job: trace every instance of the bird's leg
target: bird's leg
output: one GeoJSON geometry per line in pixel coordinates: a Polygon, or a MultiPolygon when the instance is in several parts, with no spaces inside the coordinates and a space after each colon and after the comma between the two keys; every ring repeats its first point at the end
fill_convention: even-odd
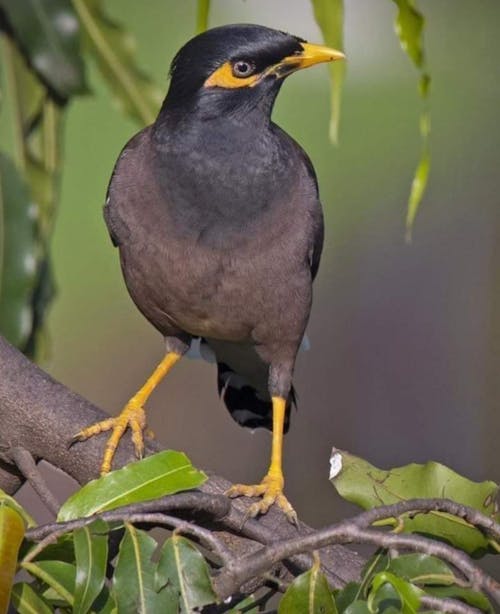
{"type": "Polygon", "coordinates": [[[297,514],[283,493],[284,485],[284,478],[282,468],[283,431],[286,408],[286,399],[278,396],[272,396],[273,412],[273,426],[271,460],[268,471],[259,485],[248,485],[236,484],[229,489],[226,494],[231,497],[243,496],[252,497],[260,496],[261,500],[250,505],[247,512],[248,516],[252,517],[266,513],[272,504],[276,503],[283,511],[292,523],[297,524],[297,514]]]}
{"type": "Polygon", "coordinates": [[[84,440],[105,431],[111,430],[112,432],[107,442],[100,472],[104,474],[110,471],[113,458],[120,439],[127,428],[131,429],[136,455],[141,459],[144,449],[144,442],[143,433],[146,423],[144,405],[153,391],[174,365],[181,358],[182,354],[175,352],[168,352],[145,383],[129,401],[119,415],[94,424],[80,431],[72,440],[84,440]]]}

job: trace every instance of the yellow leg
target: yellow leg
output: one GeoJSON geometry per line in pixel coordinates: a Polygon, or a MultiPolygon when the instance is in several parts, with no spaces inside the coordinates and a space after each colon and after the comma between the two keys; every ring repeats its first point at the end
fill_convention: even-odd
{"type": "Polygon", "coordinates": [[[135,395],[131,398],[122,411],[117,417],[110,418],[87,427],[74,436],[74,440],[84,440],[105,431],[111,430],[112,432],[107,442],[101,468],[101,475],[110,471],[113,458],[119,442],[126,429],[130,428],[132,432],[132,440],[134,444],[136,455],[141,459],[144,449],[143,431],[146,424],[144,405],[153,391],[174,365],[181,357],[180,353],[168,352],[145,383],[135,395]]]}
{"type": "Polygon", "coordinates": [[[292,523],[297,524],[297,516],[293,508],[286,498],[283,493],[284,483],[282,468],[283,434],[283,430],[286,407],[286,399],[279,397],[272,397],[273,409],[273,430],[271,460],[268,471],[260,483],[256,485],[246,485],[238,484],[231,487],[226,494],[231,497],[243,496],[252,497],[260,496],[261,500],[251,505],[248,510],[248,516],[254,517],[267,512],[271,505],[275,503],[282,509],[292,523]]]}

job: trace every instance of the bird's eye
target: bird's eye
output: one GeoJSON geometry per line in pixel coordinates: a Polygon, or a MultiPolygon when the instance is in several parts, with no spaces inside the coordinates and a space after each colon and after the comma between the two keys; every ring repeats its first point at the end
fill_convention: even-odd
{"type": "Polygon", "coordinates": [[[243,78],[249,76],[253,73],[255,69],[255,65],[249,61],[240,60],[233,63],[232,68],[232,72],[235,77],[243,78]]]}

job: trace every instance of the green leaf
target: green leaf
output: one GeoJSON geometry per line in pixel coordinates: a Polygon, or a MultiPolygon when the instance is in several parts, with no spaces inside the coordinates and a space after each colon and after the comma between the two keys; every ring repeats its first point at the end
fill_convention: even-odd
{"type": "Polygon", "coordinates": [[[19,549],[25,534],[25,524],[23,516],[14,508],[4,501],[0,506],[0,612],[7,612],[13,581],[16,573],[19,549]]]}
{"type": "Polygon", "coordinates": [[[258,614],[261,610],[258,602],[257,604],[257,599],[253,593],[242,600],[235,606],[229,610],[228,610],[227,614],[258,614]],[[254,605],[255,603],[255,607],[250,607],[254,605]]]}
{"type": "Polygon", "coordinates": [[[14,585],[12,592],[11,599],[12,605],[19,614],[52,614],[53,610],[43,598],[38,594],[35,591],[30,584],[23,582],[14,585]]]}
{"type": "Polygon", "coordinates": [[[63,99],[86,91],[84,72],[84,65],[80,49],[80,34],[79,21],[69,0],[0,0],[0,6],[4,11],[13,30],[16,40],[27,55],[30,64],[42,80],[46,82],[63,99]]]}
{"type": "Polygon", "coordinates": [[[425,21],[422,14],[416,9],[412,0],[393,0],[399,9],[395,21],[395,29],[400,41],[401,46],[414,63],[417,68],[421,68],[424,60],[422,41],[423,30],[425,21]]]}
{"type": "MultiPolygon", "coordinates": [[[[311,0],[313,7],[315,19],[321,30],[325,44],[338,50],[343,50],[343,37],[344,7],[343,0],[311,0]]],[[[338,141],[338,135],[340,116],[342,90],[346,67],[345,61],[329,62],[328,68],[330,77],[331,89],[330,95],[331,101],[331,108],[330,127],[329,132],[331,141],[336,144],[338,141]]]]}
{"type": "Polygon", "coordinates": [[[196,33],[198,34],[205,31],[208,27],[208,22],[210,7],[210,0],[198,0],[197,3],[196,33]]]}
{"type": "MultiPolygon", "coordinates": [[[[423,36],[425,20],[421,12],[416,8],[414,0],[393,0],[398,9],[394,24],[395,30],[402,48],[420,72],[419,81],[419,94],[423,101],[429,97],[430,77],[425,68],[425,56],[423,48],[423,36]]],[[[408,202],[406,221],[406,241],[411,241],[412,230],[415,218],[427,185],[430,166],[430,158],[428,140],[430,129],[430,116],[428,108],[424,106],[421,112],[420,120],[421,152],[420,159],[415,171],[411,186],[408,202]]]]}
{"type": "Polygon", "coordinates": [[[350,582],[342,589],[334,592],[335,603],[337,607],[339,614],[343,614],[346,609],[352,604],[356,601],[361,592],[361,585],[356,582],[350,582]]]}
{"type": "Polygon", "coordinates": [[[368,597],[367,605],[371,613],[384,614],[402,614],[402,605],[401,600],[396,590],[392,584],[384,582],[376,592],[372,592],[368,597]]]}
{"type": "Polygon", "coordinates": [[[387,570],[419,586],[438,585],[450,585],[456,583],[457,579],[448,565],[437,557],[425,554],[415,553],[401,555],[391,560],[387,570]]]}
{"type": "Polygon", "coordinates": [[[43,561],[21,563],[21,568],[48,585],[63,601],[72,606],[74,602],[74,597],[76,570],[75,566],[65,562],[59,561],[43,561]]]}
{"type": "Polygon", "coordinates": [[[31,301],[36,279],[37,261],[36,227],[33,215],[33,207],[28,187],[13,163],[7,156],[0,154],[0,332],[14,345],[21,348],[25,345],[31,333],[33,318],[31,307],[31,301]]]}
{"type": "Polygon", "coordinates": [[[408,203],[406,222],[406,240],[410,243],[412,235],[412,231],[417,212],[425,191],[428,181],[430,166],[430,157],[427,145],[426,144],[423,151],[412,181],[408,203]]]}
{"type": "Polygon", "coordinates": [[[352,603],[345,609],[343,614],[372,614],[368,608],[366,601],[357,600],[352,603]]]}
{"type": "Polygon", "coordinates": [[[287,589],[279,604],[278,610],[278,614],[337,614],[337,609],[327,581],[324,575],[320,570],[319,561],[316,561],[312,568],[308,571],[298,576],[287,589]]]}
{"type": "Polygon", "coordinates": [[[358,596],[367,596],[372,580],[376,574],[387,569],[389,562],[389,557],[386,550],[380,549],[364,564],[361,576],[362,579],[358,596]]]}
{"type": "Polygon", "coordinates": [[[179,536],[174,533],[171,538],[166,541],[162,549],[157,571],[156,585],[159,589],[170,584],[176,590],[180,604],[181,612],[188,614],[196,608],[216,602],[217,598],[214,592],[210,578],[208,566],[204,558],[189,540],[179,536]]]}
{"type": "Polygon", "coordinates": [[[433,596],[440,598],[451,598],[460,600],[484,612],[490,613],[494,612],[492,605],[484,594],[475,591],[471,589],[457,586],[447,586],[439,587],[426,587],[425,592],[433,596]]]}
{"type": "MultiPolygon", "coordinates": [[[[334,449],[331,462],[335,475],[330,479],[340,495],[345,499],[365,509],[396,503],[415,498],[446,498],[474,508],[498,521],[500,515],[495,508],[495,499],[498,489],[498,485],[491,481],[478,483],[461,476],[444,465],[434,462],[423,464],[411,464],[389,470],[382,470],[362,459],[346,452],[334,449]]],[[[403,531],[428,534],[440,538],[469,553],[479,556],[489,547],[489,539],[463,519],[441,512],[430,512],[425,514],[403,515],[401,519],[403,531]]]]}
{"type": "Polygon", "coordinates": [[[0,489],[0,505],[6,505],[12,508],[19,513],[22,517],[28,528],[35,527],[36,523],[32,517],[15,499],[0,489]]]}
{"type": "Polygon", "coordinates": [[[22,321],[29,330],[16,345],[23,351],[32,357],[35,353],[35,345],[41,334],[46,308],[53,294],[53,287],[49,264],[48,245],[54,222],[60,176],[62,123],[62,112],[59,106],[50,96],[45,87],[35,76],[10,39],[4,36],[2,41],[2,47],[7,89],[9,116],[12,133],[14,163],[26,182],[26,190],[28,194],[29,213],[33,228],[33,250],[36,260],[30,259],[35,264],[33,288],[30,292],[31,303],[23,311],[22,321]]]}
{"type": "MultiPolygon", "coordinates": [[[[45,546],[43,550],[36,555],[34,559],[35,561],[44,560],[56,560],[74,564],[75,559],[74,544],[72,534],[66,534],[61,536],[60,536],[56,543],[45,546]]],[[[23,559],[29,554],[31,550],[38,545],[30,542],[28,547],[23,554],[23,559]]]]}
{"type": "Polygon", "coordinates": [[[201,485],[207,478],[204,473],[194,468],[185,454],[170,450],[166,450],[133,463],[90,482],[84,486],[67,500],[60,509],[57,520],[61,522],[91,515],[133,503],[150,500],[178,492],[195,488],[201,485]]]}
{"type": "Polygon", "coordinates": [[[121,542],[113,580],[113,594],[118,611],[122,614],[156,614],[160,612],[177,612],[176,600],[173,592],[169,586],[157,591],[155,587],[155,575],[157,567],[151,558],[157,547],[157,542],[143,531],[136,529],[133,525],[125,523],[125,534],[121,542]]]}
{"type": "Polygon", "coordinates": [[[382,587],[388,583],[394,588],[400,601],[401,607],[401,614],[417,614],[420,604],[420,597],[422,593],[421,589],[416,587],[402,578],[400,578],[389,572],[384,571],[377,574],[372,581],[372,586],[368,600],[368,606],[370,610],[375,609],[370,606],[375,603],[375,598],[382,587]]]}
{"type": "Polygon", "coordinates": [[[102,0],[73,0],[74,6],[79,16],[82,27],[85,33],[88,46],[96,61],[101,73],[114,95],[118,106],[126,113],[142,124],[148,124],[153,122],[158,111],[163,97],[161,90],[136,66],[133,54],[135,42],[131,35],[104,13],[102,0]]]}
{"type": "Polygon", "coordinates": [[[86,614],[101,591],[105,581],[108,550],[108,529],[106,523],[97,521],[91,525],[77,530],[73,534],[75,551],[76,571],[75,600],[73,610],[76,614],[86,614]]]}

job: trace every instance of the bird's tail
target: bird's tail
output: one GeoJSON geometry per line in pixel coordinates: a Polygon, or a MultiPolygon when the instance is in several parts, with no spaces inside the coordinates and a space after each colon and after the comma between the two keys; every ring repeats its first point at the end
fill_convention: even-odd
{"type": "MultiPolygon", "coordinates": [[[[233,419],[242,426],[253,429],[262,427],[272,431],[272,401],[269,394],[253,387],[245,377],[231,369],[228,365],[222,362],[218,362],[218,375],[217,380],[219,393],[233,419]]],[[[288,398],[285,417],[284,432],[288,432],[292,404],[295,404],[295,392],[293,387],[288,398]]]]}

